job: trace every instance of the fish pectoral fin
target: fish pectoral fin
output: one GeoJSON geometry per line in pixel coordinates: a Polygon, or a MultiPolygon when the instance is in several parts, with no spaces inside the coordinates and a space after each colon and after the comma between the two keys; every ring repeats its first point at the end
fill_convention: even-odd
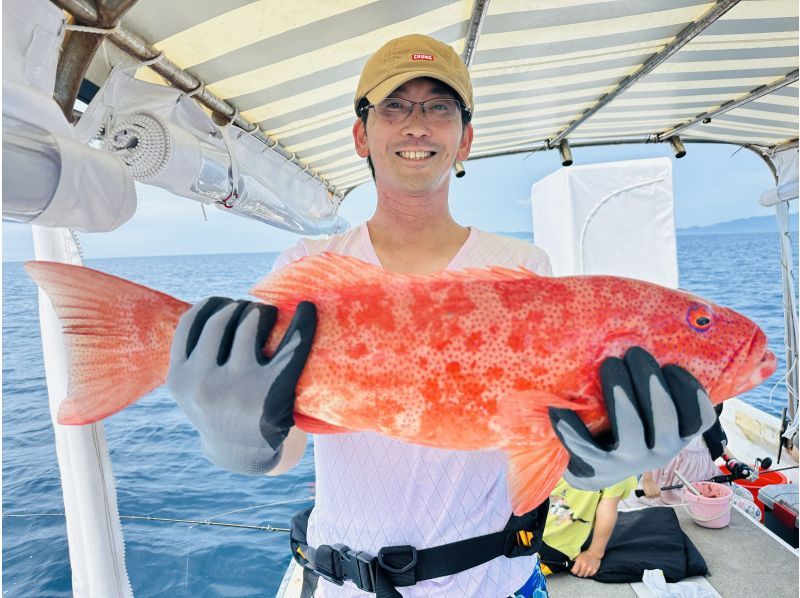
{"type": "Polygon", "coordinates": [[[296,412],[294,414],[295,425],[306,432],[314,434],[332,434],[353,432],[353,430],[335,425],[329,423],[307,415],[296,412]]]}
{"type": "Polygon", "coordinates": [[[504,449],[509,461],[508,474],[509,492],[513,511],[517,516],[526,513],[546,500],[565,470],[569,460],[569,455],[555,434],[550,419],[548,409],[552,407],[567,409],[574,408],[574,402],[550,392],[532,389],[514,393],[501,401],[498,410],[498,423],[507,433],[511,447],[504,449]],[[524,446],[514,445],[515,440],[524,442],[524,446]]]}
{"type": "Polygon", "coordinates": [[[548,498],[552,490],[558,482],[567,466],[570,456],[550,429],[550,439],[534,447],[527,447],[516,449],[509,449],[505,451],[508,458],[508,480],[509,494],[514,515],[521,515],[534,509],[548,498]]]}

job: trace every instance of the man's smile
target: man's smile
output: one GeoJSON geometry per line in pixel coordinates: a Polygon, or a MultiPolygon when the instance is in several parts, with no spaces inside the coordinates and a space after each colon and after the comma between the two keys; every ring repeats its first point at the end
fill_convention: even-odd
{"type": "Polygon", "coordinates": [[[424,160],[436,154],[436,152],[430,151],[422,151],[417,150],[413,151],[399,151],[395,154],[406,160],[417,161],[424,160]]]}

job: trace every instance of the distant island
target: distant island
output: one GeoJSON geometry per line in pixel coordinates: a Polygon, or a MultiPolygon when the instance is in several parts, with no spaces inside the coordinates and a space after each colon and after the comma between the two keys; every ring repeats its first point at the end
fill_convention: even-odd
{"type": "MultiPolygon", "coordinates": [[[[778,230],[776,217],[771,215],[732,220],[702,227],[697,226],[677,229],[678,235],[719,234],[754,233],[777,232],[778,230]]],[[[790,213],[789,222],[790,231],[798,231],[798,213],[790,213]]]]}
{"type": "MultiPolygon", "coordinates": [[[[676,229],[677,235],[693,235],[726,234],[778,232],[776,216],[768,215],[733,220],[706,226],[696,226],[676,229]]],[[[532,241],[534,235],[529,231],[518,231],[516,232],[499,232],[498,234],[528,241],[532,241]]],[[[790,213],[790,231],[798,232],[798,213],[790,213]]]]}

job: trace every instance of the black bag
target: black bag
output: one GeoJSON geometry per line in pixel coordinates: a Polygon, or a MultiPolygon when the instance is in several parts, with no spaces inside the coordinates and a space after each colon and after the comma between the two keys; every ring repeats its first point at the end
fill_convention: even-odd
{"type": "Polygon", "coordinates": [[[674,583],[691,576],[708,574],[707,566],[701,554],[681,528],[674,510],[666,507],[652,507],[634,511],[620,512],[597,574],[591,579],[605,583],[628,583],[641,581],[645,570],[661,569],[667,582],[674,583]]]}

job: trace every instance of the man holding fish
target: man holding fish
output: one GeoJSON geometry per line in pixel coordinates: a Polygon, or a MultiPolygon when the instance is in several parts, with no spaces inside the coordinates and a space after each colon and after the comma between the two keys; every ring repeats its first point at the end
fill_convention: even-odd
{"type": "MultiPolygon", "coordinates": [[[[538,247],[458,225],[449,213],[449,187],[454,161],[468,159],[472,138],[473,89],[465,65],[450,47],[426,36],[412,35],[390,41],[371,57],[364,68],[355,98],[357,119],[352,129],[357,153],[369,161],[377,191],[377,210],[368,222],[348,232],[323,240],[305,240],[279,257],[275,270],[307,255],[332,252],[353,256],[397,273],[427,274],[470,267],[522,267],[545,276],[551,274],[547,255],[538,247]]],[[[502,531],[512,515],[502,453],[453,451],[406,443],[370,432],[318,435],[315,444],[317,500],[307,524],[307,545],[318,549],[340,543],[375,556],[384,546],[409,545],[419,550],[502,531]]],[[[206,452],[215,463],[232,469],[277,474],[294,465],[304,453],[306,435],[293,425],[294,388],[313,343],[317,315],[312,304],[301,303],[283,340],[270,361],[255,352],[236,355],[235,375],[228,380],[211,354],[223,354],[234,342],[262,348],[276,316],[268,306],[214,298],[184,314],[176,333],[168,385],[200,432],[206,452]],[[260,421],[262,437],[244,438],[248,422],[260,421]],[[231,399],[221,404],[218,393],[229,387],[231,399]],[[199,351],[206,353],[206,359],[191,359],[199,351]]],[[[684,370],[677,367],[661,370],[648,353],[633,348],[623,359],[607,359],[602,366],[601,379],[611,415],[612,434],[601,446],[573,411],[552,409],[552,424],[571,457],[565,478],[577,488],[600,489],[631,475],[663,464],[714,421],[713,409],[700,385],[684,370]]],[[[452,574],[417,583],[403,591],[404,596],[508,596],[523,585],[536,565],[535,556],[500,557],[452,574]]],[[[340,586],[321,580],[316,596],[354,596],[363,594],[353,583],[340,586]]],[[[539,531],[544,523],[541,516],[532,526],[539,531]]]]}
{"type": "Polygon", "coordinates": [[[306,432],[315,433],[316,505],[295,518],[292,537],[293,554],[319,584],[315,596],[491,596],[534,596],[536,583],[525,583],[535,571],[550,492],[562,476],[574,488],[599,491],[633,474],[661,467],[716,420],[709,396],[716,404],[759,384],[773,373],[777,363],[760,328],[742,315],[686,293],[640,281],[606,276],[550,277],[549,259],[539,247],[456,224],[449,211],[449,182],[454,162],[468,158],[472,141],[473,92],[467,68],[451,47],[426,36],[412,35],[389,41],[366,62],[355,97],[354,141],[358,155],[367,158],[375,179],[378,207],[368,223],[324,240],[304,240],[278,258],[274,272],[250,291],[263,302],[211,298],[194,306],[137,284],[83,267],[41,262],[25,264],[30,274],[49,296],[63,324],[70,365],[69,394],[59,407],[58,422],[79,425],[106,418],[164,382],[199,432],[206,456],[220,467],[252,474],[279,474],[297,463],[306,449],[306,432]]]}

